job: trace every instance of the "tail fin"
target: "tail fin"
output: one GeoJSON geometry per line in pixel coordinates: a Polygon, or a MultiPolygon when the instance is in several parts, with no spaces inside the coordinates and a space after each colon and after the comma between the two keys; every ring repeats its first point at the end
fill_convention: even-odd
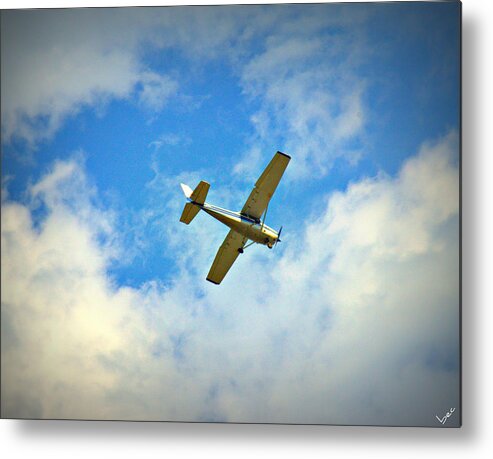
{"type": "Polygon", "coordinates": [[[190,198],[193,202],[201,205],[204,204],[206,198],[210,187],[209,183],[205,182],[206,181],[201,181],[195,189],[191,195],[190,198]]]}
{"type": "Polygon", "coordinates": [[[188,186],[182,183],[180,185],[184,193],[187,198],[190,198],[193,192],[193,190],[188,186]]]}
{"type": "Polygon", "coordinates": [[[181,184],[181,187],[186,197],[192,201],[186,204],[181,216],[180,221],[188,225],[194,218],[200,210],[200,206],[204,204],[207,195],[209,190],[210,184],[202,180],[192,192],[192,189],[185,184],[181,184]]]}

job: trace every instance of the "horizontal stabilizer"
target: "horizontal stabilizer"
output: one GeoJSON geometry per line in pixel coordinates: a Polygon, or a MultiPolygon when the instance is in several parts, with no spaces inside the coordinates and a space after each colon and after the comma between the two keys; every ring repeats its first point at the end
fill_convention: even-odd
{"type": "Polygon", "coordinates": [[[209,183],[205,182],[206,181],[201,181],[190,196],[190,199],[194,202],[201,205],[204,204],[206,198],[210,187],[209,183]]]}
{"type": "Polygon", "coordinates": [[[196,205],[191,203],[187,203],[185,206],[180,219],[180,222],[187,224],[189,224],[194,218],[200,210],[200,207],[196,205]]]}

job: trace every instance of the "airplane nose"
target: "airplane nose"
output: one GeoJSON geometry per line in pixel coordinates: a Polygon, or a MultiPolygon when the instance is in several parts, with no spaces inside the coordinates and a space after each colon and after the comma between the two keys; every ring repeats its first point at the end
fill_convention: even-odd
{"type": "Polygon", "coordinates": [[[280,235],[281,237],[282,229],[282,225],[277,234],[277,236],[275,242],[274,246],[275,245],[277,245],[277,243],[281,242],[280,235]]]}

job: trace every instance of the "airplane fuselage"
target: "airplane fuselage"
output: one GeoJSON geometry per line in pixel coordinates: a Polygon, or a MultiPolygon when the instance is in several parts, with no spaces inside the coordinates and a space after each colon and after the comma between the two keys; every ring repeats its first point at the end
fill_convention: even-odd
{"type": "Polygon", "coordinates": [[[236,212],[207,203],[206,198],[210,187],[209,183],[203,180],[193,189],[183,183],[179,184],[187,200],[180,217],[180,222],[188,225],[202,210],[230,228],[228,233],[217,252],[206,279],[216,285],[220,284],[239,255],[247,248],[256,243],[264,245],[271,249],[280,241],[282,226],[276,231],[264,224],[270,201],[291,158],[283,152],[277,151],[256,182],[240,212],[236,212]]]}
{"type": "Polygon", "coordinates": [[[205,202],[203,205],[195,204],[200,206],[202,210],[229,227],[247,238],[257,243],[266,245],[270,248],[272,248],[278,238],[278,232],[264,224],[262,225],[261,221],[253,219],[240,213],[218,207],[205,202]]]}

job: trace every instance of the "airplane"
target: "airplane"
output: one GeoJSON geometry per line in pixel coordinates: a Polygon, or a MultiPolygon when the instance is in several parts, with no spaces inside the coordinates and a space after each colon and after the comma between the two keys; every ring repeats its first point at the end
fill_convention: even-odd
{"type": "Polygon", "coordinates": [[[230,230],[218,251],[206,279],[215,284],[220,284],[239,255],[248,247],[256,243],[266,245],[270,250],[279,242],[282,230],[276,231],[265,224],[266,217],[269,203],[291,158],[292,157],[278,150],[256,183],[245,204],[239,213],[204,202],[211,185],[202,180],[194,190],[182,183],[181,187],[187,199],[180,221],[188,225],[201,210],[228,226],[230,230]]]}

